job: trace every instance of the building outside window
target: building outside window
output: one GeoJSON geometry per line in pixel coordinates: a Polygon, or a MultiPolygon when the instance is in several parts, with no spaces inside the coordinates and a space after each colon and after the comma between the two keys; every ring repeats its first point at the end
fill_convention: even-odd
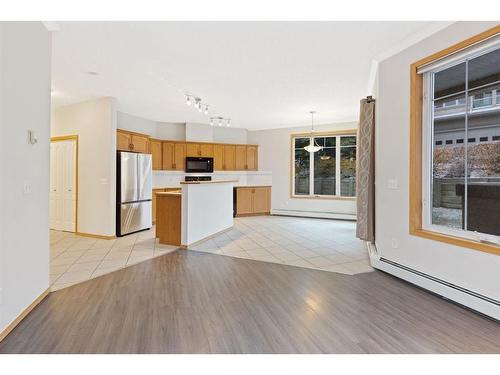
{"type": "Polygon", "coordinates": [[[292,163],[292,196],[301,197],[333,198],[338,197],[355,197],[356,183],[356,134],[340,135],[326,134],[313,137],[298,135],[292,137],[293,158],[292,163]],[[319,151],[311,154],[303,148],[312,142],[323,148],[319,151]]]}
{"type": "Polygon", "coordinates": [[[427,168],[427,176],[424,176],[424,210],[423,214],[424,226],[446,233],[447,229],[472,237],[483,234],[487,236],[500,236],[500,96],[500,47],[498,43],[453,59],[445,60],[437,66],[423,73],[424,85],[424,151],[424,168],[427,168]]]}

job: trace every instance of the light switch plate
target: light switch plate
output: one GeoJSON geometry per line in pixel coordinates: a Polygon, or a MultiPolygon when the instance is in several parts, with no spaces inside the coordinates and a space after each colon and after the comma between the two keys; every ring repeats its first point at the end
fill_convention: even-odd
{"type": "Polygon", "coordinates": [[[30,181],[26,181],[24,182],[23,191],[25,195],[28,195],[32,193],[32,186],[30,181]]]}
{"type": "Polygon", "coordinates": [[[398,179],[394,178],[392,178],[388,180],[388,188],[391,189],[398,189],[398,179]]]}

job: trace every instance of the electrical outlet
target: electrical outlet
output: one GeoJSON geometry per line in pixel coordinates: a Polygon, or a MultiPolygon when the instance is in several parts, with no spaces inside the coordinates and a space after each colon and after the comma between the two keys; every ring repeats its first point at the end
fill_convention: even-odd
{"type": "Polygon", "coordinates": [[[390,180],[389,178],[387,185],[389,189],[398,189],[398,179],[396,178],[391,178],[390,180]]]}
{"type": "Polygon", "coordinates": [[[24,182],[23,191],[25,195],[30,195],[32,192],[32,186],[30,181],[26,181],[24,182]]]}
{"type": "Polygon", "coordinates": [[[391,247],[395,249],[399,248],[398,247],[398,242],[397,238],[391,238],[391,247]]]}

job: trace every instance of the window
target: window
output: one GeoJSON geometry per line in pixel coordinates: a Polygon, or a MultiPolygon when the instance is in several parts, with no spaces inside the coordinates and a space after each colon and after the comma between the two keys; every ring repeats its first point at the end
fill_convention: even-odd
{"type": "Polygon", "coordinates": [[[498,93],[500,89],[500,26],[420,61],[412,65],[411,129],[410,178],[410,233],[432,239],[493,253],[500,254],[500,248],[492,243],[500,243],[500,154],[500,102],[498,93]],[[436,138],[443,138],[444,134],[456,141],[439,148],[436,138]],[[480,36],[486,40],[481,41],[480,36]]]}
{"type": "Polygon", "coordinates": [[[435,144],[437,145],[441,145],[444,143],[441,141],[436,141],[435,144]]]}
{"type": "Polygon", "coordinates": [[[448,145],[453,144],[453,140],[446,140],[446,145],[448,145]]]}
{"type": "Polygon", "coordinates": [[[316,197],[320,198],[349,197],[355,197],[356,183],[356,136],[352,134],[336,134],[332,133],[324,134],[319,134],[314,137],[306,135],[298,135],[292,136],[293,157],[292,164],[292,197],[316,197]],[[323,149],[315,153],[310,153],[303,148],[312,142],[323,149]]]}

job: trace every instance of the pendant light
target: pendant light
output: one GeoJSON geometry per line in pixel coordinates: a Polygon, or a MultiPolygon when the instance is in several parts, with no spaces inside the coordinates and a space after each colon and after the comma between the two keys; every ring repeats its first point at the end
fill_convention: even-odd
{"type": "Polygon", "coordinates": [[[323,149],[323,147],[318,145],[314,139],[314,114],[317,112],[313,111],[310,111],[311,115],[311,140],[309,145],[304,147],[304,150],[308,151],[310,153],[314,153],[319,151],[323,149]]]}

